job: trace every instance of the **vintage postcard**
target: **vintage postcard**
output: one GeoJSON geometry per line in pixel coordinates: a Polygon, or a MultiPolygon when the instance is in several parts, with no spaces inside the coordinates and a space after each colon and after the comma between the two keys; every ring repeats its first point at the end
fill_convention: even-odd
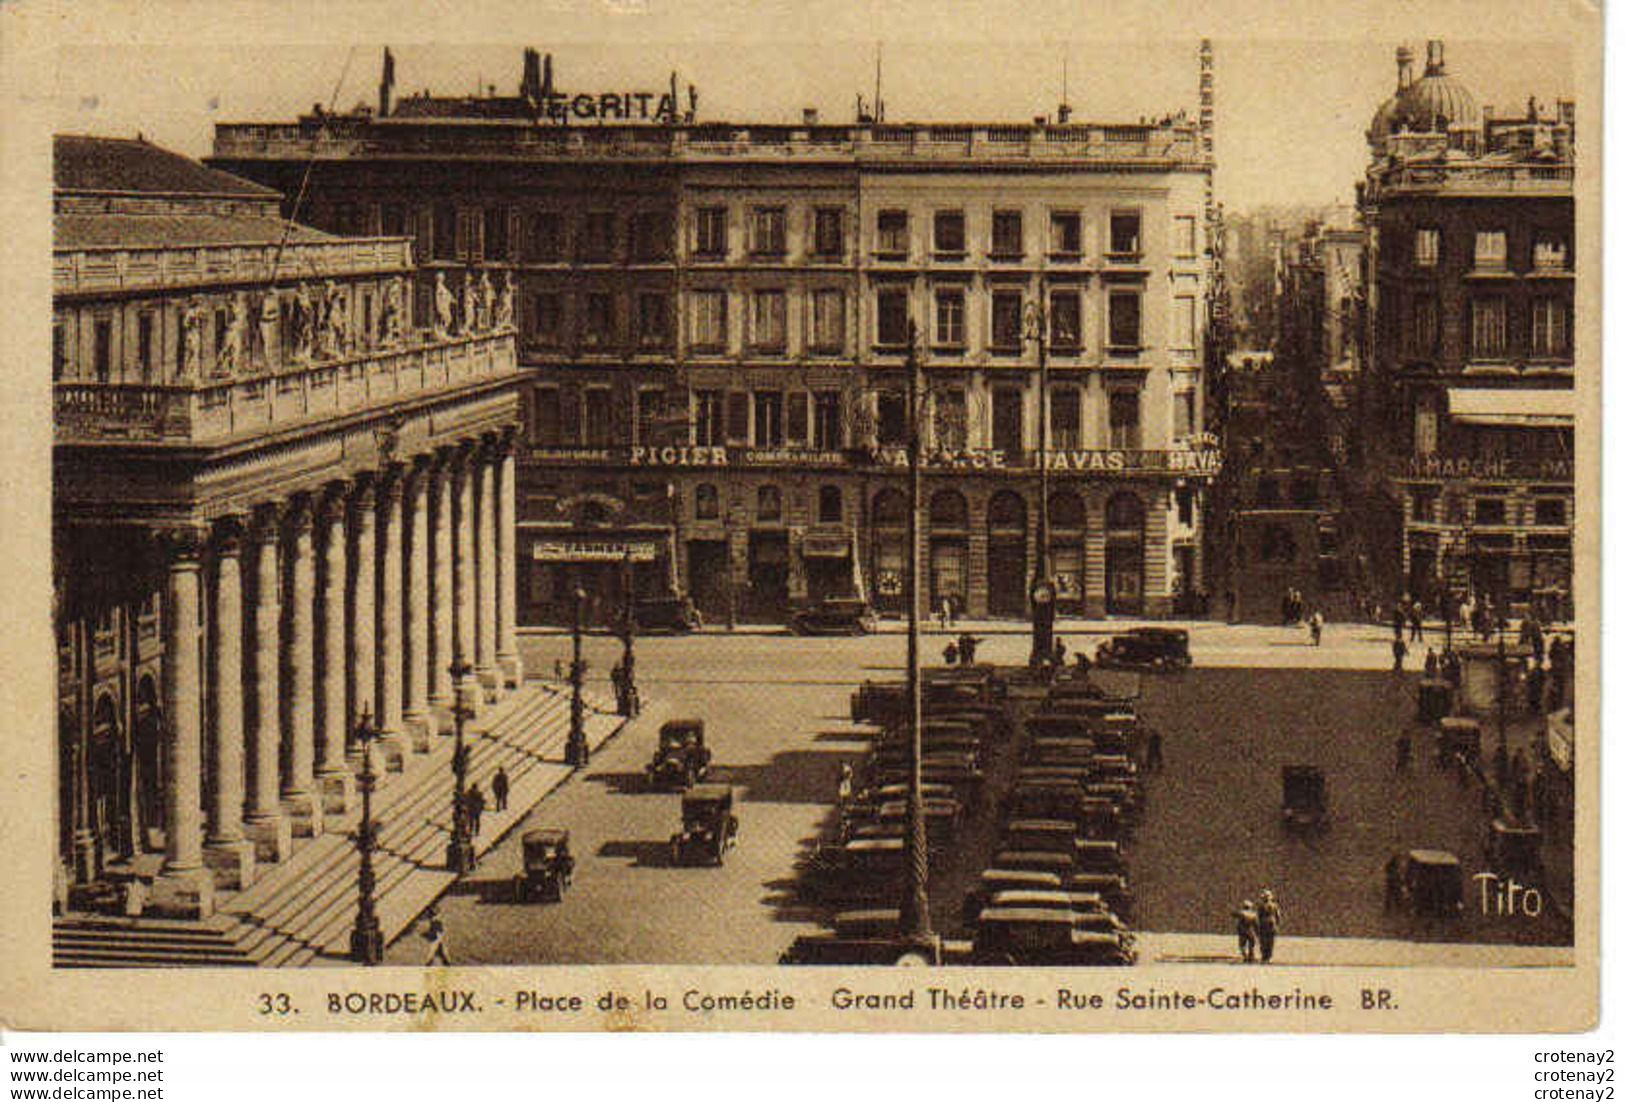
{"type": "Polygon", "coordinates": [[[7,652],[0,1024],[13,1029],[1556,1032],[1592,1029],[1599,1015],[1600,13],[1581,4],[1376,5],[881,4],[183,5],[154,2],[6,8],[6,346],[7,652]]]}

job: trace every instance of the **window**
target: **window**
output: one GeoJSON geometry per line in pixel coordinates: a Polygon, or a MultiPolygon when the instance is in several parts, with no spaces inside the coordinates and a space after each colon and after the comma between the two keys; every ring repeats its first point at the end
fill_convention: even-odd
{"type": "Polygon", "coordinates": [[[1532,266],[1539,271],[1565,270],[1568,265],[1568,248],[1567,241],[1563,236],[1543,231],[1535,236],[1533,245],[1532,266]]]}
{"type": "Polygon", "coordinates": [[[556,447],[562,444],[561,393],[557,386],[537,387],[532,394],[532,439],[535,444],[545,447],[556,447]]]}
{"type": "Polygon", "coordinates": [[[720,518],[720,507],[717,487],[713,484],[705,483],[697,486],[695,493],[695,516],[697,520],[714,520],[720,518]]]}
{"type": "Polygon", "coordinates": [[[1439,496],[1437,489],[1430,488],[1413,490],[1410,495],[1411,511],[1411,519],[1418,522],[1431,523],[1435,521],[1435,514],[1439,496]]]}
{"type": "Polygon", "coordinates": [[[407,215],[404,207],[399,204],[383,204],[380,210],[380,235],[394,237],[407,236],[409,232],[407,215]]]}
{"type": "Polygon", "coordinates": [[[843,448],[841,416],[841,396],[838,391],[822,390],[813,394],[813,435],[812,444],[815,449],[828,451],[843,448]]]}
{"type": "Polygon", "coordinates": [[[822,289],[814,292],[812,299],[812,346],[814,350],[825,352],[838,352],[844,349],[845,324],[844,311],[845,296],[841,289],[822,289]]]}
{"type": "Polygon", "coordinates": [[[692,344],[696,350],[721,351],[727,347],[727,292],[716,289],[706,289],[694,292],[692,296],[692,344]]]}
{"type": "Polygon", "coordinates": [[[953,387],[935,394],[933,400],[936,446],[941,449],[956,450],[966,448],[968,431],[966,393],[963,388],[953,387]]]}
{"type": "Polygon", "coordinates": [[[612,258],[615,233],[615,216],[613,212],[598,211],[586,213],[581,251],[583,260],[592,261],[606,261],[612,258]]]}
{"type": "Polygon", "coordinates": [[[533,214],[531,219],[528,252],[528,259],[539,262],[555,262],[562,259],[564,251],[564,221],[562,215],[555,211],[541,211],[533,214]]]}
{"type": "Polygon", "coordinates": [[[1175,255],[1182,258],[1188,258],[1197,256],[1197,221],[1194,215],[1176,215],[1173,220],[1174,230],[1173,242],[1175,255]]]}
{"type": "Polygon", "coordinates": [[[457,246],[457,257],[465,261],[476,261],[483,258],[483,239],[484,216],[480,209],[464,209],[457,212],[456,224],[457,246]]]}
{"type": "Polygon", "coordinates": [[[1477,269],[1500,270],[1506,268],[1506,235],[1504,231],[1480,231],[1475,234],[1474,265],[1477,269]]]}
{"type": "Polygon", "coordinates": [[[1018,210],[1002,210],[993,212],[992,233],[990,255],[997,258],[1019,258],[1024,255],[1023,224],[1022,212],[1018,210]]]}
{"type": "Polygon", "coordinates": [[[657,389],[641,389],[637,395],[636,426],[636,436],[635,443],[647,445],[656,443],[659,432],[659,423],[664,415],[665,391],[657,389]]]}
{"type": "Polygon", "coordinates": [[[1138,211],[1113,211],[1110,217],[1110,235],[1109,250],[1111,254],[1119,256],[1131,256],[1140,254],[1140,215],[1138,211]]]}
{"type": "Polygon", "coordinates": [[[992,448],[1009,456],[1017,455],[1023,450],[1024,436],[1024,412],[1022,391],[1014,387],[995,387],[992,392],[993,401],[992,420],[992,448]]]}
{"type": "Polygon", "coordinates": [[[808,438],[809,430],[809,395],[803,391],[793,391],[786,396],[785,437],[787,443],[798,446],[805,446],[808,438]]]}
{"type": "Polygon", "coordinates": [[[631,221],[630,238],[631,252],[634,260],[647,262],[668,259],[671,252],[671,222],[664,211],[646,211],[634,214],[631,221]]]}
{"type": "Polygon", "coordinates": [[[817,208],[814,213],[814,254],[823,257],[841,257],[844,253],[844,213],[842,209],[838,208],[817,208]]]}
{"type": "Polygon", "coordinates": [[[896,210],[879,211],[877,219],[876,253],[892,256],[906,256],[908,252],[908,216],[906,211],[896,210]]]}
{"type": "Polygon", "coordinates": [[[533,343],[545,346],[555,346],[560,343],[563,331],[563,312],[562,295],[555,291],[533,295],[529,329],[533,343]]]}
{"type": "Polygon", "coordinates": [[[1413,443],[1415,454],[1422,456],[1432,455],[1437,449],[1438,437],[1438,418],[1437,399],[1434,394],[1425,392],[1417,395],[1414,407],[1413,443]]]}
{"type": "Polygon", "coordinates": [[[991,347],[997,350],[1019,352],[1023,331],[1022,318],[1023,296],[1019,291],[995,291],[992,295],[991,347]]]}
{"type": "Polygon", "coordinates": [[[745,443],[749,436],[749,395],[742,391],[729,391],[727,398],[727,414],[726,435],[728,443],[745,443]]]}
{"type": "Polygon", "coordinates": [[[1469,304],[1470,324],[1470,355],[1474,358],[1493,358],[1503,356],[1506,350],[1506,300],[1498,296],[1472,299],[1469,304]]]}
{"type": "Polygon", "coordinates": [[[783,413],[784,397],[782,391],[757,391],[753,392],[755,419],[752,443],[757,447],[773,447],[782,446],[784,442],[784,428],[783,413]]]}
{"type": "Polygon", "coordinates": [[[1184,350],[1194,350],[1197,343],[1197,322],[1196,299],[1192,296],[1176,296],[1174,303],[1173,331],[1174,347],[1184,350]]]}
{"type": "Polygon", "coordinates": [[[704,257],[719,257],[727,255],[728,243],[727,209],[723,207],[698,208],[695,212],[694,254],[704,257]]]}
{"type": "Polygon", "coordinates": [[[757,494],[757,519],[763,521],[778,521],[782,515],[782,494],[778,487],[772,486],[761,486],[757,494]]]}
{"type": "Polygon", "coordinates": [[[936,211],[934,218],[933,235],[934,249],[938,254],[959,255],[965,254],[965,216],[963,211],[936,211]]]}
{"type": "Polygon", "coordinates": [[[785,209],[781,207],[757,207],[752,210],[750,226],[750,250],[754,255],[769,256],[783,256],[786,251],[785,222],[785,209]]]}
{"type": "Polygon", "coordinates": [[[1060,449],[1082,448],[1080,408],[1080,393],[1077,387],[1064,386],[1052,388],[1049,398],[1051,429],[1051,446],[1060,449]]]}
{"type": "Polygon", "coordinates": [[[640,345],[646,347],[665,345],[670,342],[669,298],[664,293],[639,293],[638,302],[638,337],[640,345]]]}
{"type": "Polygon", "coordinates": [[[1438,305],[1436,297],[1431,294],[1419,294],[1412,297],[1411,325],[1409,330],[1410,350],[1419,355],[1431,355],[1436,351],[1438,340],[1438,305]]]}
{"type": "Polygon", "coordinates": [[[434,207],[432,216],[433,228],[433,257],[438,260],[452,260],[456,258],[457,213],[454,206],[447,204],[439,204],[434,207]]]}
{"type": "Polygon", "coordinates": [[[956,290],[938,290],[935,296],[935,343],[940,346],[959,348],[964,345],[964,291],[956,290]]]}
{"type": "Polygon", "coordinates": [[[839,486],[826,485],[819,488],[818,523],[839,524],[843,518],[843,508],[842,493],[839,486]]]}
{"type": "Polygon", "coordinates": [[[1053,291],[1050,296],[1050,346],[1058,350],[1074,351],[1081,346],[1081,300],[1077,291],[1053,291]]]}
{"type": "Polygon", "coordinates": [[[1538,498],[1534,504],[1534,524],[1542,526],[1566,526],[1568,522],[1566,503],[1565,498],[1538,498]]]}
{"type": "Polygon", "coordinates": [[[1174,393],[1174,436],[1177,441],[1187,439],[1195,432],[1196,416],[1196,392],[1192,389],[1184,389],[1174,393]]]}
{"type": "Polygon", "coordinates": [[[715,390],[696,390],[693,395],[694,443],[703,446],[718,446],[724,443],[723,404],[722,392],[715,390]]]}
{"type": "Polygon", "coordinates": [[[1136,292],[1113,292],[1109,299],[1109,344],[1114,350],[1133,351],[1140,346],[1141,313],[1140,295],[1136,292]]]}
{"type": "Polygon", "coordinates": [[[1554,357],[1567,355],[1570,351],[1568,305],[1565,299],[1553,296],[1534,298],[1531,303],[1531,330],[1529,350],[1532,357],[1554,357]]]}
{"type": "Polygon", "coordinates": [[[1507,523],[1507,509],[1505,500],[1498,498],[1478,498],[1474,500],[1473,518],[1476,525],[1500,525],[1507,523]]]}
{"type": "Polygon", "coordinates": [[[1075,256],[1081,254],[1081,217],[1076,211],[1057,211],[1050,214],[1050,237],[1049,250],[1052,255],[1075,256]]]}
{"type": "Polygon", "coordinates": [[[876,321],[877,325],[876,340],[878,345],[894,347],[906,347],[909,337],[908,299],[907,291],[900,289],[888,289],[877,292],[876,321]]]}
{"type": "Polygon", "coordinates": [[[906,443],[907,435],[907,418],[905,398],[897,392],[882,392],[877,397],[877,442],[882,445],[900,445],[906,443]]]}
{"type": "Polygon", "coordinates": [[[484,247],[483,256],[488,259],[501,260],[508,258],[508,247],[509,209],[505,206],[499,206],[484,209],[484,247]]]}
{"type": "Polygon", "coordinates": [[[137,364],[143,380],[151,380],[155,368],[154,315],[150,312],[143,311],[137,315],[137,364]]]}
{"type": "Polygon", "coordinates": [[[53,380],[59,380],[64,376],[67,364],[66,345],[66,329],[61,323],[55,323],[52,330],[52,352],[53,380]]]}
{"type": "Polygon", "coordinates": [[[1138,391],[1126,390],[1114,390],[1109,395],[1109,425],[1110,435],[1109,446],[1114,449],[1137,449],[1140,445],[1140,397],[1138,391]]]}
{"type": "Polygon", "coordinates": [[[586,295],[586,306],[584,340],[588,346],[604,346],[612,343],[615,337],[615,316],[613,295],[607,292],[591,292],[586,295]]]}
{"type": "Polygon", "coordinates": [[[1186,528],[1193,526],[1195,513],[1195,493],[1189,486],[1176,489],[1175,498],[1178,523],[1186,528]]]}
{"type": "Polygon", "coordinates": [[[1415,231],[1414,250],[1414,264],[1418,267],[1436,267],[1439,259],[1440,231],[1436,228],[1420,228],[1415,231]]]}
{"type": "MultiPolygon", "coordinates": [[[[94,344],[93,348],[94,368],[97,381],[104,383],[109,382],[111,377],[112,331],[111,321],[98,319],[94,324],[94,344]]],[[[225,313],[221,311],[216,313],[216,345],[217,351],[224,342],[224,329],[225,313]]]]}
{"type": "MultiPolygon", "coordinates": [[[[218,358],[225,348],[229,322],[228,310],[218,308],[213,315],[213,349],[218,358]]],[[[103,357],[110,355],[110,327],[107,331],[107,340],[102,340],[103,328],[110,323],[96,322],[96,366],[98,376],[105,381],[107,364],[103,357]]]]}
{"type": "Polygon", "coordinates": [[[784,290],[756,290],[752,296],[752,343],[758,350],[783,351],[786,344],[786,298],[784,290]]]}
{"type": "Polygon", "coordinates": [[[584,444],[593,447],[604,447],[612,444],[612,423],[611,390],[607,387],[590,387],[585,390],[584,415],[584,444]]]}

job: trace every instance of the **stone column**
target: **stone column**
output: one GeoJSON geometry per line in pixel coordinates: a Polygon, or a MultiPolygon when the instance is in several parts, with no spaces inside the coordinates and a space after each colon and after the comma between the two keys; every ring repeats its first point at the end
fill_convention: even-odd
{"type": "Polygon", "coordinates": [[[321,660],[317,688],[316,712],[320,737],[317,770],[324,811],[342,815],[355,801],[355,781],[346,759],[348,743],[348,682],[346,597],[348,576],[347,555],[348,526],[346,486],[339,484],[322,500],[322,566],[318,602],[321,624],[321,660]]]}
{"type": "Polygon", "coordinates": [[[251,704],[248,714],[249,787],[245,823],[245,835],[255,844],[258,863],[278,863],[292,854],[291,825],[282,812],[279,796],[281,735],[280,704],[280,624],[281,610],[279,546],[280,515],[270,508],[257,517],[251,534],[255,551],[255,588],[249,614],[252,656],[250,661],[248,687],[251,704]]]}
{"type": "Polygon", "coordinates": [[[429,573],[430,551],[433,540],[429,524],[429,490],[433,475],[426,461],[420,458],[407,485],[406,517],[408,525],[406,555],[406,624],[404,644],[404,725],[416,751],[429,751],[433,725],[430,710],[431,643],[429,621],[429,573]]]}
{"type": "Polygon", "coordinates": [[[241,523],[236,517],[218,523],[214,548],[213,602],[209,639],[209,692],[214,751],[210,764],[211,791],[207,811],[207,841],[204,853],[206,863],[214,871],[218,887],[237,891],[250,885],[254,878],[254,845],[245,837],[242,822],[244,802],[244,727],[242,645],[241,523]]]}
{"type": "Polygon", "coordinates": [[[437,732],[450,733],[452,725],[451,709],[454,701],[454,688],[450,670],[454,657],[455,604],[453,554],[455,521],[453,504],[456,484],[456,468],[441,460],[432,470],[430,480],[432,514],[429,667],[429,701],[437,732]]]}
{"type": "Polygon", "coordinates": [[[214,878],[203,861],[201,808],[202,720],[199,556],[203,533],[187,530],[177,535],[170,548],[162,615],[165,652],[162,673],[164,712],[167,724],[166,765],[166,851],[164,863],[154,883],[148,906],[158,913],[190,918],[208,917],[214,910],[214,878]]]}
{"type": "Polygon", "coordinates": [[[475,653],[476,672],[485,700],[493,702],[499,697],[502,678],[496,660],[498,635],[496,617],[497,610],[496,489],[495,465],[490,454],[482,449],[475,453],[474,470],[477,483],[477,504],[476,619],[477,629],[475,653]]]}
{"type": "MultiPolygon", "coordinates": [[[[348,677],[350,686],[347,730],[353,730],[365,715],[376,722],[379,714],[377,693],[376,597],[376,492],[370,481],[359,485],[351,499],[351,528],[353,539],[351,570],[348,677]]],[[[381,755],[388,769],[400,770],[399,753],[392,754],[386,749],[381,755]]],[[[352,768],[360,769],[360,757],[353,746],[351,752],[352,768]]]]}
{"type": "Polygon", "coordinates": [[[402,590],[402,516],[403,482],[399,469],[391,469],[380,482],[378,491],[380,538],[377,586],[377,657],[375,667],[375,718],[378,730],[384,741],[379,744],[388,760],[404,759],[408,749],[404,738],[402,675],[403,615],[402,590]]]}
{"type": "MultiPolygon", "coordinates": [[[[464,453],[452,470],[455,504],[455,546],[453,552],[454,631],[452,662],[472,666],[476,656],[475,510],[476,506],[475,473],[472,457],[464,453]]],[[[454,688],[459,706],[477,711],[482,700],[475,674],[471,671],[458,678],[454,688]]]]}
{"type": "Polygon", "coordinates": [[[516,596],[518,568],[514,442],[510,438],[505,440],[498,454],[497,473],[497,538],[496,542],[497,570],[497,659],[505,684],[516,688],[523,682],[523,663],[517,648],[516,623],[516,596]]]}
{"type": "Polygon", "coordinates": [[[284,721],[289,743],[288,768],[283,785],[283,802],[297,836],[318,836],[323,830],[322,802],[315,778],[314,674],[315,670],[313,518],[310,500],[300,497],[290,517],[286,595],[288,631],[283,689],[284,721]]]}

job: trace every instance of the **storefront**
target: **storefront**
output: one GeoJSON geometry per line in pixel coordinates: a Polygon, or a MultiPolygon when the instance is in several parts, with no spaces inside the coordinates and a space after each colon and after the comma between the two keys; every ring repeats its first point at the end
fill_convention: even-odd
{"type": "Polygon", "coordinates": [[[946,601],[957,615],[969,609],[968,564],[969,511],[965,496],[956,490],[944,489],[932,493],[928,512],[930,536],[929,553],[929,586],[928,597],[932,611],[943,608],[946,601]]]}
{"type": "Polygon", "coordinates": [[[993,495],[988,504],[988,541],[987,568],[988,616],[1019,618],[1028,615],[1027,513],[1025,500],[1012,490],[1000,490],[993,495]]]}
{"type": "Polygon", "coordinates": [[[905,587],[908,555],[907,498],[903,492],[894,488],[883,488],[872,497],[870,516],[871,571],[873,579],[872,601],[881,612],[896,613],[904,611],[906,603],[905,587]]]}
{"type": "Polygon", "coordinates": [[[518,609],[523,623],[569,624],[573,622],[575,593],[578,588],[585,594],[584,621],[590,627],[614,627],[621,622],[629,599],[652,599],[669,593],[669,553],[671,534],[669,530],[623,531],[585,536],[577,533],[523,531],[520,538],[522,552],[528,547],[518,609]]]}
{"type": "Polygon", "coordinates": [[[1051,495],[1049,513],[1050,541],[1048,570],[1056,585],[1058,611],[1065,614],[1081,614],[1084,608],[1085,590],[1085,545],[1086,513],[1083,498],[1070,491],[1061,491],[1051,495]]]}
{"type": "Polygon", "coordinates": [[[1108,614],[1125,615],[1143,615],[1145,604],[1145,518],[1144,507],[1138,495],[1125,490],[1112,496],[1106,505],[1106,610],[1108,614]]]}

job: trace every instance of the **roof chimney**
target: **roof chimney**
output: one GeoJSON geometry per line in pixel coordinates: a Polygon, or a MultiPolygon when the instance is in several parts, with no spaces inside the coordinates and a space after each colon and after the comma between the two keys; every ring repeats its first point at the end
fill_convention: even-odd
{"type": "Polygon", "coordinates": [[[393,54],[389,48],[385,47],[383,55],[382,72],[379,87],[379,104],[378,113],[380,117],[388,116],[390,112],[393,86],[395,82],[394,61],[393,54]]]}
{"type": "Polygon", "coordinates": [[[520,96],[534,104],[540,100],[541,94],[540,57],[536,49],[527,47],[523,54],[523,73],[519,91],[520,96]]]}
{"type": "Polygon", "coordinates": [[[1402,91],[1412,83],[1413,77],[1413,67],[1414,56],[1412,50],[1406,46],[1399,46],[1396,51],[1397,83],[1397,90],[1402,91]]]}
{"type": "Polygon", "coordinates": [[[1429,40],[1427,44],[1427,63],[1424,76],[1442,75],[1445,71],[1444,50],[1444,42],[1440,40],[1429,40]]]}
{"type": "Polygon", "coordinates": [[[819,121],[819,113],[817,107],[804,107],[802,111],[802,119],[803,125],[808,127],[817,126],[819,121]]]}

